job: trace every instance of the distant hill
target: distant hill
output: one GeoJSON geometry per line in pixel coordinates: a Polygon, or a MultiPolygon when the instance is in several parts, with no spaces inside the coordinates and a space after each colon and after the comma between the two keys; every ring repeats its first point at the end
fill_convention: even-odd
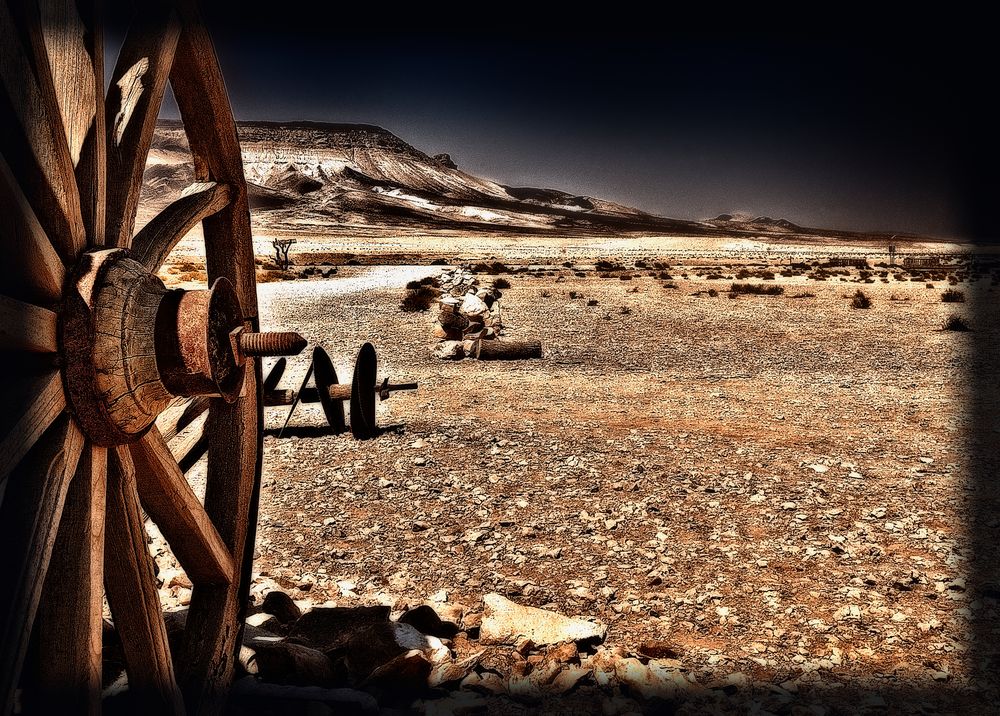
{"type": "MultiPolygon", "coordinates": [[[[354,229],[482,232],[487,233],[536,233],[562,235],[623,234],[762,236],[858,236],[800,227],[784,219],[722,215],[706,222],[670,219],[594,197],[577,195],[554,189],[504,186],[463,171],[447,153],[430,157],[383,128],[370,125],[305,122],[241,122],[238,126],[255,227],[278,232],[348,232],[354,229]]],[[[146,218],[180,195],[193,180],[192,162],[182,127],[178,121],[161,121],[157,127],[144,178],[143,214],[146,218]]]]}

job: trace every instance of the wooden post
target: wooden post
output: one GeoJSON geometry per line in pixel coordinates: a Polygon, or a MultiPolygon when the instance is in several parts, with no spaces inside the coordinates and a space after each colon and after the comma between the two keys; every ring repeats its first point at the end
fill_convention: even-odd
{"type": "Polygon", "coordinates": [[[484,340],[479,342],[478,358],[482,360],[516,360],[541,358],[541,341],[514,341],[484,340]]]}

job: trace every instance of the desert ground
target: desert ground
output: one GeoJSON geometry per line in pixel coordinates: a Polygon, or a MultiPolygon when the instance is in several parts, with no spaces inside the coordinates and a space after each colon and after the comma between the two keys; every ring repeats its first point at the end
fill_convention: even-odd
{"type": "MultiPolygon", "coordinates": [[[[443,361],[432,356],[434,313],[400,310],[406,282],[441,273],[446,240],[426,246],[404,240],[391,252],[325,244],[321,258],[341,264],[335,277],[264,283],[258,287],[264,328],[297,330],[333,355],[339,374],[348,375],[359,345],[369,340],[379,349],[379,377],[419,382],[419,391],[395,394],[377,407],[382,433],[367,442],[328,432],[318,405],[300,405],[280,440],[287,407],[268,408],[254,597],[282,589],[301,605],[389,605],[395,613],[429,600],[461,606],[474,626],[486,593],[497,592],[519,603],[601,622],[608,627],[604,648],[634,655],[655,647],[712,696],[712,709],[746,711],[748,701],[725,701],[735,689],[761,709],[787,713],[804,693],[815,699],[813,713],[844,712],[843,694],[860,692],[849,710],[950,713],[996,695],[989,659],[997,641],[998,580],[980,565],[997,563],[995,493],[991,444],[1000,430],[973,407],[996,403],[996,385],[978,378],[984,366],[997,365],[997,264],[973,280],[960,265],[926,276],[877,265],[889,259],[867,246],[872,273],[833,268],[817,276],[812,262],[844,249],[830,246],[774,247],[722,242],[683,248],[683,241],[583,240],[578,244],[515,246],[502,239],[463,247],[448,264],[502,257],[501,274],[480,277],[510,281],[501,301],[507,340],[541,340],[543,359],[511,362],[443,361]],[[782,295],[729,295],[733,282],[781,286],[782,295]],[[952,313],[964,318],[972,332],[941,330],[952,313]],[[851,307],[858,288],[872,300],[868,309],[851,307]],[[947,289],[963,292],[964,303],[943,302],[947,289]]],[[[280,387],[297,388],[309,364],[305,353],[291,362],[280,387]]],[[[618,714],[606,695],[570,708],[618,714]]],[[[451,645],[458,659],[476,650],[464,631],[451,645]]],[[[164,598],[185,601],[186,588],[164,582],[164,598]]],[[[292,252],[298,264],[320,263],[315,254],[292,252]]],[[[163,276],[191,279],[168,265],[163,276]]]]}

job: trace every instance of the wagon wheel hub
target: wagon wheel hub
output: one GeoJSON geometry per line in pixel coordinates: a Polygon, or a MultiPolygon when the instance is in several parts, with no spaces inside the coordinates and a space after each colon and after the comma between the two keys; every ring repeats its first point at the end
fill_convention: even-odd
{"type": "Polygon", "coordinates": [[[206,290],[168,290],[161,280],[121,249],[106,249],[83,253],[65,300],[62,324],[62,354],[67,395],[73,411],[86,435],[98,445],[108,446],[129,443],[141,438],[168,404],[176,397],[208,396],[232,403],[243,389],[246,355],[291,355],[304,348],[304,341],[297,333],[255,334],[243,315],[236,292],[228,280],[220,277],[206,290]]]}

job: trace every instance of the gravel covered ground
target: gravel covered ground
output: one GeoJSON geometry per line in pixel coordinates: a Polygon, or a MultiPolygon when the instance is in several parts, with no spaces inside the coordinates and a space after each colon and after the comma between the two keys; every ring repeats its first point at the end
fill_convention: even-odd
{"type": "MultiPolygon", "coordinates": [[[[857,271],[820,282],[801,276],[762,282],[785,287],[781,296],[727,294],[738,265],[671,260],[669,280],[642,269],[600,274],[550,265],[545,272],[503,274],[512,284],[501,299],[507,338],[542,340],[544,358],[525,362],[443,362],[431,357],[433,313],[405,313],[398,309],[405,282],[441,271],[435,266],[342,266],[337,278],[260,285],[263,328],[295,328],[330,352],[340,375],[349,376],[355,353],[365,340],[377,345],[381,376],[421,385],[377,406],[383,433],[369,442],[327,433],[319,406],[300,404],[283,439],[275,437],[288,408],[268,408],[255,595],[282,588],[304,604],[387,604],[395,610],[443,596],[475,613],[493,590],[518,602],[608,624],[607,644],[631,651],[648,642],[665,644],[697,683],[748,685],[750,693],[813,693],[828,687],[853,695],[839,711],[961,712],[996,699],[997,613],[1000,590],[996,474],[996,381],[983,378],[1000,363],[995,286],[986,278],[958,285],[967,302],[942,303],[945,281],[858,282],[857,271]],[[953,312],[965,318],[974,332],[942,331],[942,322],[953,312]],[[860,286],[872,299],[871,309],[853,309],[850,297],[860,286]]],[[[297,388],[309,364],[305,353],[291,361],[280,387],[297,388]]],[[[185,603],[185,582],[167,579],[163,597],[185,603]]]]}

